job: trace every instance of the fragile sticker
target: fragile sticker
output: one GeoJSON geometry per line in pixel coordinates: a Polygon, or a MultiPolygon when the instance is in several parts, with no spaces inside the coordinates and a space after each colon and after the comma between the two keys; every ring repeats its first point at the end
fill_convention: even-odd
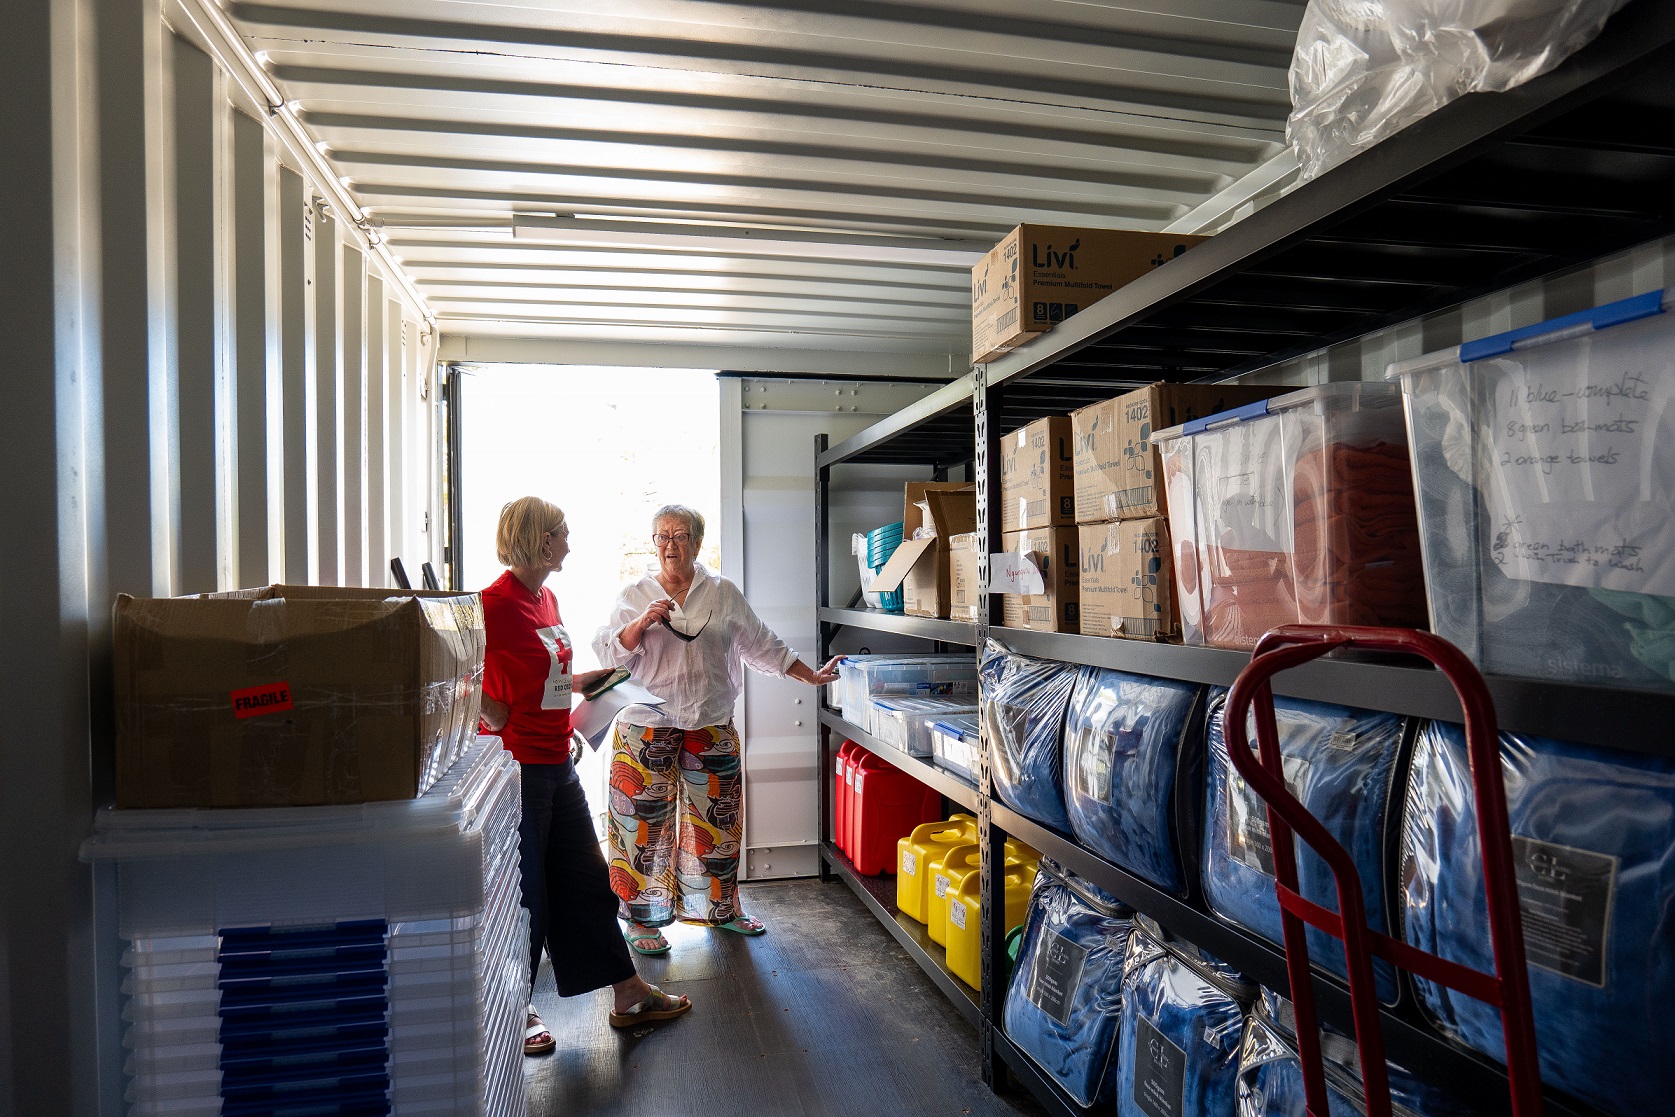
{"type": "Polygon", "coordinates": [[[287,681],[268,684],[230,691],[230,698],[235,718],[241,719],[293,709],[291,691],[287,681]]]}

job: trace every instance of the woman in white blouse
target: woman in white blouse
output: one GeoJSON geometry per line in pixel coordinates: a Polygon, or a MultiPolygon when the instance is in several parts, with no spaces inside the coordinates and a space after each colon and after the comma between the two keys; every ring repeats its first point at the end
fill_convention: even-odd
{"type": "Polygon", "coordinates": [[[629,707],[616,724],[610,778],[610,875],[631,946],[641,954],[666,954],[669,945],[658,929],[677,919],[757,936],[766,928],[739,908],[737,882],[742,826],[741,743],[731,720],[746,666],[764,674],[788,677],[817,686],[836,681],[836,659],[817,672],[808,666],[756,616],[736,585],[695,563],[704,533],[704,517],[684,506],[668,505],[653,515],[653,537],[660,570],[622,589],[609,624],[599,631],[593,645],[602,666],[625,666],[663,705],[629,707]]]}

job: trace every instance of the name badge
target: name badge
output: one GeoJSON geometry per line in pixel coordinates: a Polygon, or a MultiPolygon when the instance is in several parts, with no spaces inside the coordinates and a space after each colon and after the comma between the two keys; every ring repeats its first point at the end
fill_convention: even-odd
{"type": "Polygon", "coordinates": [[[571,709],[572,704],[572,676],[567,664],[572,646],[569,638],[562,625],[536,629],[538,635],[547,651],[550,659],[549,672],[543,689],[541,710],[571,709]]]}

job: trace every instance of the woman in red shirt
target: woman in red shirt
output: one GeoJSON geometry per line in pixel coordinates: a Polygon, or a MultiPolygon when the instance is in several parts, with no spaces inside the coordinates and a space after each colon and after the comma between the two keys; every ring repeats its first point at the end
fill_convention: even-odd
{"type": "MultiPolygon", "coordinates": [[[[559,996],[570,997],[610,985],[614,993],[610,1025],[620,1027],[676,1017],[691,1008],[687,997],[667,995],[638,976],[616,919],[618,904],[570,752],[572,685],[586,686],[608,672],[598,671],[572,676],[572,646],[560,620],[554,596],[543,583],[560,569],[569,550],[567,525],[561,509],[536,497],[524,497],[503,506],[497,532],[497,555],[508,570],[482,593],[486,639],[481,721],[486,732],[498,733],[522,769],[522,816],[520,831],[522,905],[529,911],[532,984],[544,946],[551,961],[559,996]]],[[[536,1054],[552,1050],[556,1043],[531,1004],[528,1010],[525,1053],[536,1054]]]]}

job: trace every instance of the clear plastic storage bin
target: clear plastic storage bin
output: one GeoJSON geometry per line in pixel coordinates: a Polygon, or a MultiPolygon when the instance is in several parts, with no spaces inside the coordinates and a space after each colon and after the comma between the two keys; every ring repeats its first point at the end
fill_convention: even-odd
{"type": "Polygon", "coordinates": [[[904,697],[873,698],[872,707],[872,732],[882,741],[917,757],[933,756],[932,729],[938,720],[963,714],[975,715],[977,707],[974,700],[904,697]]]}
{"type": "Polygon", "coordinates": [[[974,784],[978,778],[981,744],[979,721],[975,715],[967,716],[962,715],[939,719],[933,726],[931,735],[934,765],[974,784]]]}
{"type": "Polygon", "coordinates": [[[977,693],[977,666],[970,654],[908,656],[882,655],[845,657],[839,666],[838,701],[844,719],[872,733],[872,699],[880,697],[963,697],[974,701],[977,693]]]}
{"type": "Polygon", "coordinates": [[[100,812],[82,855],[115,878],[118,931],[125,940],[120,991],[128,1114],[320,1113],[520,1117],[525,1111],[520,1042],[528,990],[528,925],[518,889],[519,773],[496,738],[480,738],[427,793],[416,800],[305,808],[100,812]]]}
{"type": "Polygon", "coordinates": [[[1185,643],[1248,649],[1270,628],[1296,623],[1424,627],[1426,614],[1414,495],[1400,391],[1391,385],[1354,382],[1316,386],[1175,427],[1153,435],[1162,457],[1185,643]]]}
{"type": "Polygon", "coordinates": [[[1464,650],[1485,672],[1608,686],[1675,691],[1675,409],[1675,316],[1662,311],[1663,294],[1656,292],[1391,366],[1389,376],[1405,390],[1432,630],[1464,650]]]}

